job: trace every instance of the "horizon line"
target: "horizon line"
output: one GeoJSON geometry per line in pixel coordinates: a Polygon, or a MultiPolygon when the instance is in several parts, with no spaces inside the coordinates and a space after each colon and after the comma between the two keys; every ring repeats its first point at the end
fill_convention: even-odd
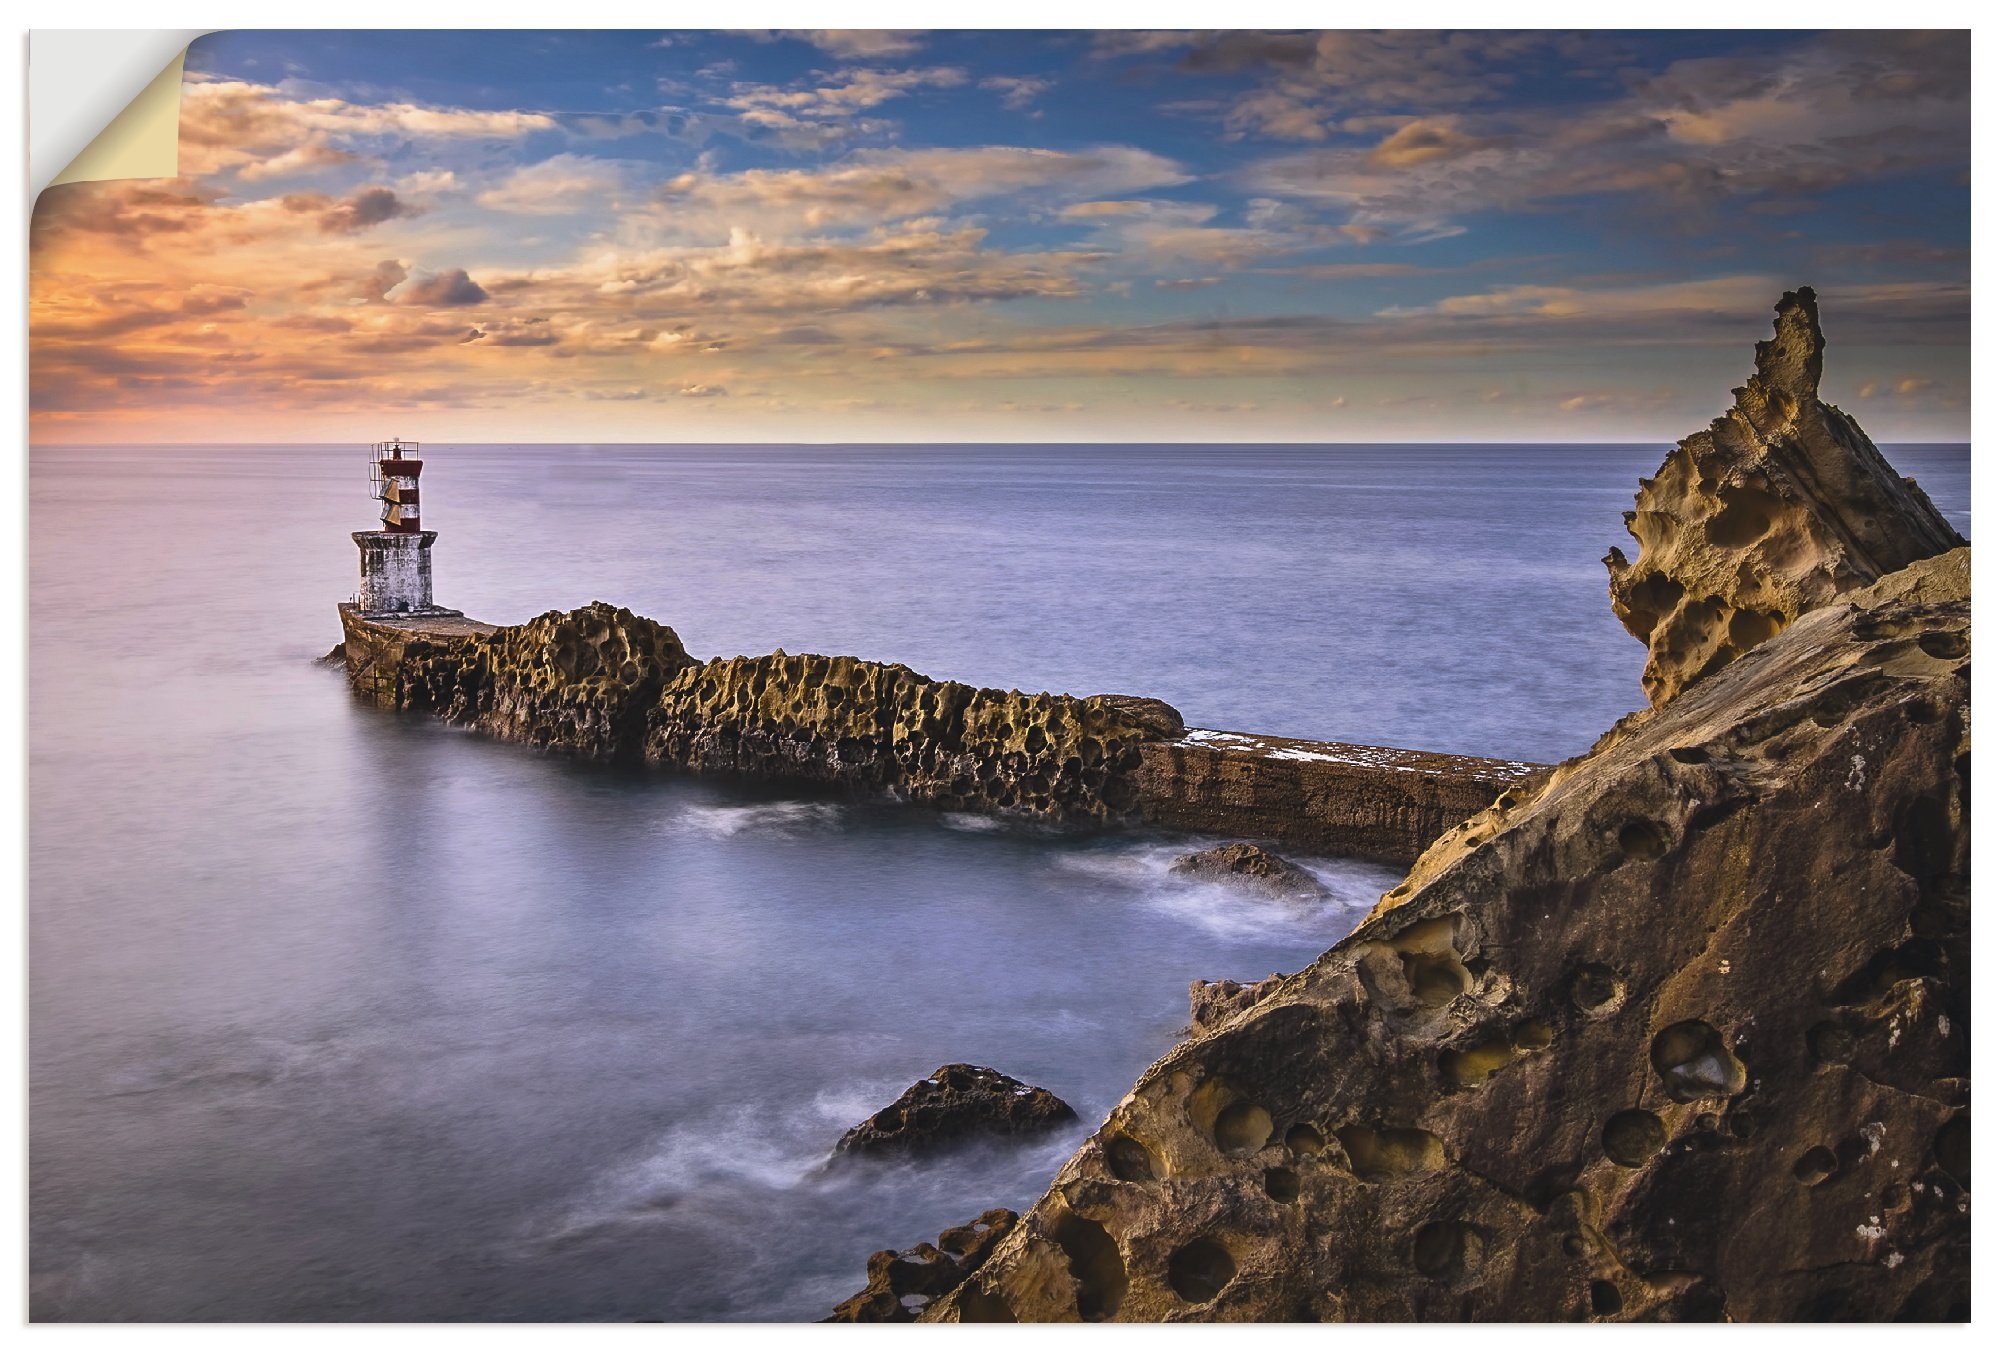
{"type": "MultiPolygon", "coordinates": [[[[1572,447],[1648,447],[1677,445],[1686,438],[1640,439],[1580,439],[1484,440],[1443,438],[1423,439],[1308,440],[865,440],[843,441],[801,440],[698,440],[652,441],[606,440],[550,441],[526,440],[491,441],[403,438],[410,442],[458,446],[585,447],[632,447],[639,448],[716,447],[919,448],[1044,447],[1168,448],[1185,447],[1473,447],[1548,449],[1572,447]]],[[[27,449],[89,448],[176,449],[307,447],[365,447],[373,443],[358,441],[203,440],[197,441],[31,441],[27,449]]],[[[1970,437],[1955,439],[1899,438],[1876,441],[1877,445],[1971,446],[1970,437]]]]}

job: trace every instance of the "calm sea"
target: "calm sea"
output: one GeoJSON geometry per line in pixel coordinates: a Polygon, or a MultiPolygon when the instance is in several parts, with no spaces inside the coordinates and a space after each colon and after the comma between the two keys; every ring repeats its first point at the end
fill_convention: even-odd
{"type": "MultiPolygon", "coordinates": [[[[607,773],[353,704],[323,654],[357,569],[349,532],[371,521],[359,448],[37,448],[31,454],[31,1303],[38,1320],[811,1319],[860,1286],[868,1253],[925,1239],[991,1205],[1022,1206],[1183,1024],[1188,980],[1294,970],[1340,937],[1394,875],[1369,865],[1313,860],[1338,900],[1306,909],[1175,884],[1174,841],[1070,838],[991,822],[607,773]],[[988,1062],[1071,1099],[1086,1123],[1045,1144],[829,1177],[818,1166],[841,1131],[944,1062],[988,1062]]],[[[1641,650],[1610,618],[1600,560],[1660,447],[430,447],[424,491],[442,601],[496,622],[606,598],[673,624],[694,653],[851,652],[985,685],[1158,695],[1203,726],[1535,759],[1572,755],[1637,702],[1641,650]]],[[[1890,454],[1969,533],[1966,447],[1900,447],[1890,454]]]]}

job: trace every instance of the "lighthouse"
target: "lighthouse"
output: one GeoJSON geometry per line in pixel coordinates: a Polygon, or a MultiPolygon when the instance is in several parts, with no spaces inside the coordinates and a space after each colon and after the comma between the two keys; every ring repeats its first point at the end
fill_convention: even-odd
{"type": "Polygon", "coordinates": [[[370,479],[372,496],[381,503],[379,528],[352,533],[360,552],[360,586],[353,603],[362,616],[434,613],[430,551],[437,533],[421,528],[419,485],[423,464],[418,443],[393,437],[370,447],[370,479]]]}

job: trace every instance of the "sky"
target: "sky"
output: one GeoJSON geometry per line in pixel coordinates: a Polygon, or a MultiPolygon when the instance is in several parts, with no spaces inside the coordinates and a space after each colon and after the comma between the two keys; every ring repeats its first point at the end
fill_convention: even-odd
{"type": "Polygon", "coordinates": [[[446,441],[1665,441],[1694,432],[1728,404],[1783,289],[1815,285],[1830,346],[1824,392],[1881,441],[1966,439],[1969,383],[1969,43],[1964,32],[826,32],[227,32],[198,40],[186,60],[179,178],[54,187],[39,198],[31,232],[31,428],[35,442],[446,441]]]}

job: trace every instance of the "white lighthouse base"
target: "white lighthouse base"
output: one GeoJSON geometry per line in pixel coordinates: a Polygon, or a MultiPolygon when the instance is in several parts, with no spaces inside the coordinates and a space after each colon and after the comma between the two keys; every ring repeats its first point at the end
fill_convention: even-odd
{"type": "Polygon", "coordinates": [[[355,596],[355,606],[362,616],[377,616],[433,613],[439,609],[433,604],[431,549],[438,533],[432,531],[410,532],[366,531],[351,535],[360,550],[360,586],[355,596]]]}

